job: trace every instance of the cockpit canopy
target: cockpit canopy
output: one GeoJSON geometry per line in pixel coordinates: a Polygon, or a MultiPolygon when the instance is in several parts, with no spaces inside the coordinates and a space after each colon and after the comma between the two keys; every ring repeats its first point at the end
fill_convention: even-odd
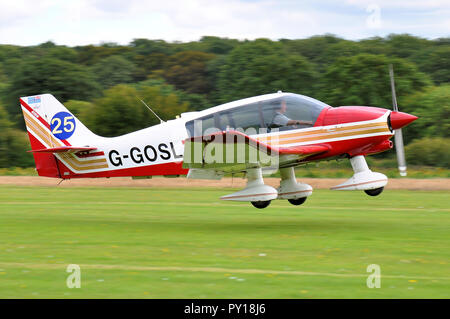
{"type": "Polygon", "coordinates": [[[268,133],[276,129],[280,131],[312,127],[315,123],[321,111],[329,106],[324,103],[309,97],[295,94],[291,94],[253,103],[246,104],[218,112],[187,122],[186,127],[191,137],[211,134],[218,131],[237,130],[245,132],[249,135],[268,133]],[[295,121],[301,121],[294,124],[295,121]]]}

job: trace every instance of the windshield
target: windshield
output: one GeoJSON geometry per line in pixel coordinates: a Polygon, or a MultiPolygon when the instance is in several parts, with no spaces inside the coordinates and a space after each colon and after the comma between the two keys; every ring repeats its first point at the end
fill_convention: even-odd
{"type": "Polygon", "coordinates": [[[280,131],[313,127],[321,111],[329,106],[322,102],[305,96],[293,94],[259,102],[244,105],[234,108],[209,115],[186,123],[186,127],[191,136],[207,135],[218,131],[235,130],[247,131],[250,135],[270,132],[276,129],[280,131]]]}

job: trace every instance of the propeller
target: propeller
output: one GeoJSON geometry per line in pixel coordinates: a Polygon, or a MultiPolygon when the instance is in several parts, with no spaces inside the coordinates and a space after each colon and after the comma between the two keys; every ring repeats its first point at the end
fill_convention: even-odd
{"type": "MultiPolygon", "coordinates": [[[[394,130],[395,134],[394,135],[395,145],[397,157],[398,165],[399,172],[401,176],[407,176],[407,169],[404,148],[404,146],[401,127],[394,130]]],[[[389,66],[389,72],[391,84],[392,97],[393,107],[393,111],[399,113],[398,108],[396,94],[395,90],[394,75],[393,66],[391,63],[389,66]]]]}

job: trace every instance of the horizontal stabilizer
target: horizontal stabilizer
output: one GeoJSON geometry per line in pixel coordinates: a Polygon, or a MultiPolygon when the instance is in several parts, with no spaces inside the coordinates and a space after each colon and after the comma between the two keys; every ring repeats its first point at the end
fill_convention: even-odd
{"type": "Polygon", "coordinates": [[[38,149],[29,151],[27,152],[40,153],[73,153],[83,151],[89,151],[98,149],[95,147],[79,147],[69,146],[65,146],[63,147],[48,148],[42,149],[38,149]]]}

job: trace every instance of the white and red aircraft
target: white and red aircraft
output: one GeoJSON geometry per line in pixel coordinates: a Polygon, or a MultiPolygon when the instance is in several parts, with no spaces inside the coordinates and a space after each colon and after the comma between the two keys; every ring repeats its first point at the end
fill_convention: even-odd
{"type": "Polygon", "coordinates": [[[141,130],[113,138],[102,137],[93,133],[68,110],[50,94],[22,97],[20,101],[38,174],[42,176],[66,179],[79,178],[130,176],[134,177],[159,175],[168,176],[187,175],[187,178],[210,179],[219,179],[226,174],[244,172],[248,181],[247,186],[242,190],[222,197],[222,200],[249,201],[257,208],[267,207],[273,199],[286,199],[294,205],[301,205],[312,192],[312,187],[304,183],[298,183],[295,177],[294,167],[310,162],[341,158],[349,158],[355,174],[345,182],[332,188],[336,190],[363,190],[372,197],[381,193],[388,180],[385,175],[369,170],[364,156],[392,149],[393,144],[390,140],[395,131],[418,118],[412,115],[381,108],[357,106],[333,107],[312,98],[296,94],[279,92],[244,99],[196,112],[183,113],[175,119],[141,130]],[[279,170],[281,177],[280,185],[277,189],[264,184],[262,172],[279,170]]]}

